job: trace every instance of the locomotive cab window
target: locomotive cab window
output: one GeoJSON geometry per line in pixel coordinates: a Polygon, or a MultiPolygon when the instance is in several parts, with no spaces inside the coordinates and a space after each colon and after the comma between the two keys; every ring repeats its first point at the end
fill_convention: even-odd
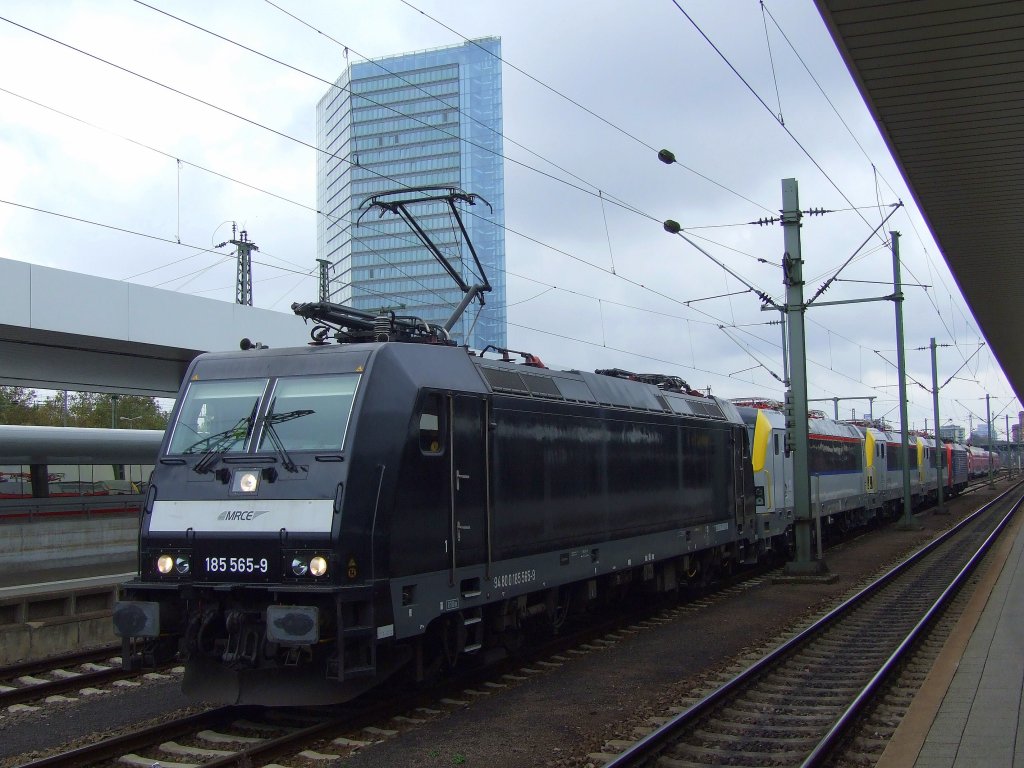
{"type": "Polygon", "coordinates": [[[244,451],[251,434],[260,399],[266,388],[268,379],[232,379],[228,380],[193,381],[189,387],[176,419],[168,452],[172,454],[203,453],[210,450],[222,452],[244,451]]]}
{"type": "Polygon", "coordinates": [[[438,393],[428,393],[424,398],[419,420],[419,441],[421,451],[425,454],[436,455],[443,452],[444,444],[444,398],[438,393]]]}
{"type": "Polygon", "coordinates": [[[359,380],[359,374],[343,374],[306,377],[283,377],[278,380],[260,438],[260,450],[271,450],[275,436],[288,451],[340,451],[343,445],[359,380]]]}

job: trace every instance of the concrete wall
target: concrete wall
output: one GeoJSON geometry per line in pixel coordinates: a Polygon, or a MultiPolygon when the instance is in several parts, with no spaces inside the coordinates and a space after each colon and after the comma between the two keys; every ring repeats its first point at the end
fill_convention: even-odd
{"type": "Polygon", "coordinates": [[[57,593],[0,596],[0,665],[44,658],[89,648],[115,644],[118,640],[113,631],[112,610],[120,588],[115,584],[82,587],[57,593]]]}
{"type": "Polygon", "coordinates": [[[58,571],[97,566],[107,563],[121,563],[134,560],[137,552],[139,523],[137,514],[107,515],[92,520],[77,516],[22,523],[0,523],[0,582],[30,584],[45,574],[50,578],[60,578],[58,571]]]}
{"type": "Polygon", "coordinates": [[[0,664],[47,657],[90,647],[114,644],[119,641],[113,632],[111,612],[119,592],[119,580],[112,577],[83,578],[48,589],[46,582],[82,576],[87,572],[109,574],[133,569],[137,550],[138,514],[132,513],[86,519],[84,515],[21,523],[0,523],[0,584],[34,585],[43,582],[43,586],[28,590],[15,587],[0,588],[0,664]]]}

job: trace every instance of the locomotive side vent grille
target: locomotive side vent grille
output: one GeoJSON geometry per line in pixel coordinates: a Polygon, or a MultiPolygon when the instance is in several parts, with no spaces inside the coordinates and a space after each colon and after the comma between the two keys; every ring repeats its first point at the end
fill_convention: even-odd
{"type": "Polygon", "coordinates": [[[517,372],[485,367],[481,367],[484,377],[491,388],[497,391],[503,391],[521,394],[528,394],[531,392],[517,372]]]}
{"type": "Polygon", "coordinates": [[[665,397],[674,412],[681,415],[693,415],[694,413],[690,403],[682,398],[674,397],[665,397]]]}
{"type": "Polygon", "coordinates": [[[570,401],[576,401],[588,403],[596,403],[597,401],[590,388],[585,381],[581,380],[565,378],[559,378],[552,380],[563,398],[570,401]]]}
{"type": "Polygon", "coordinates": [[[713,418],[725,419],[725,415],[719,405],[713,401],[708,401],[699,404],[703,406],[705,414],[713,418]]]}
{"type": "Polygon", "coordinates": [[[551,378],[533,375],[524,374],[520,374],[522,379],[528,387],[531,393],[535,396],[549,398],[562,399],[562,394],[551,378]]]}

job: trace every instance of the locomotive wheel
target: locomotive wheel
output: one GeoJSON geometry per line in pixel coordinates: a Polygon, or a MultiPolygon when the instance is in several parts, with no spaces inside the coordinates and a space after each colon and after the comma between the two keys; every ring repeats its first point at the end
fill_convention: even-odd
{"type": "Polygon", "coordinates": [[[502,607],[502,628],[498,635],[501,644],[509,654],[514,655],[520,651],[524,643],[524,633],[520,620],[517,602],[512,600],[506,600],[502,607]]]}
{"type": "Polygon", "coordinates": [[[720,564],[717,560],[717,554],[713,551],[706,551],[701,555],[699,565],[696,585],[699,592],[703,593],[712,588],[717,578],[720,564]]]}
{"type": "Polygon", "coordinates": [[[466,631],[460,614],[443,616],[431,623],[418,645],[415,654],[414,675],[416,682],[434,683],[438,681],[448,672],[454,668],[465,645],[466,631]]]}
{"type": "Polygon", "coordinates": [[[447,616],[442,619],[440,627],[440,643],[441,657],[446,669],[454,669],[465,646],[466,638],[466,630],[461,613],[447,616]]]}
{"type": "Polygon", "coordinates": [[[553,605],[550,610],[552,634],[557,635],[563,626],[570,612],[572,594],[570,588],[562,586],[558,589],[553,605]]]}

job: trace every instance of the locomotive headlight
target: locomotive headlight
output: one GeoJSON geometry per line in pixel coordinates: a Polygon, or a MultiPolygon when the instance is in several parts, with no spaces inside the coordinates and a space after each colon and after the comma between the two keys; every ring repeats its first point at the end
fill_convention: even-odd
{"type": "Polygon", "coordinates": [[[315,556],[310,560],[309,569],[311,574],[316,577],[321,577],[326,573],[328,568],[327,561],[323,556],[315,556]]]}
{"type": "Polygon", "coordinates": [[[309,569],[307,561],[303,557],[297,556],[292,559],[291,568],[295,576],[305,576],[309,569]]]}
{"type": "Polygon", "coordinates": [[[248,469],[239,471],[234,475],[232,491],[238,493],[244,493],[248,494],[255,493],[258,488],[260,473],[255,470],[248,469]]]}
{"type": "Polygon", "coordinates": [[[174,567],[174,557],[165,554],[158,557],[156,565],[157,569],[160,573],[165,575],[170,573],[174,567]]]}
{"type": "Polygon", "coordinates": [[[190,564],[188,556],[176,556],[174,566],[176,572],[181,575],[187,575],[190,571],[190,564]]]}

